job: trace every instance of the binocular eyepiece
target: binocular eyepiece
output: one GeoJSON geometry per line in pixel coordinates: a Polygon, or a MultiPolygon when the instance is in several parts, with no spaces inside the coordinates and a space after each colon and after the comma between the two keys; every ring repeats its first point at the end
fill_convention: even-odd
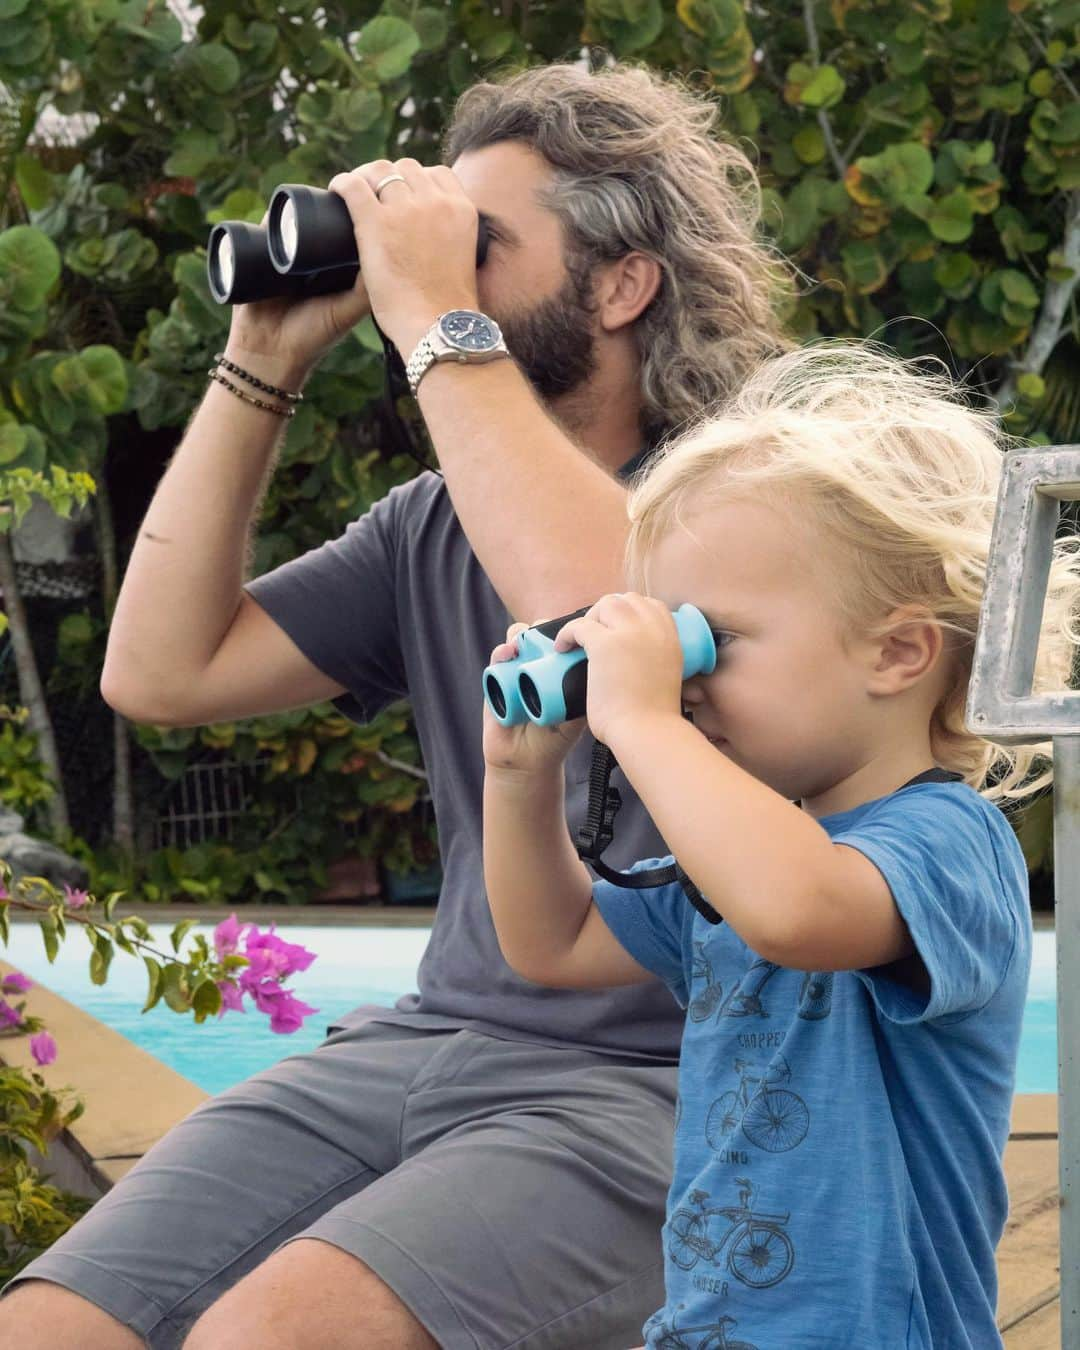
{"type": "MultiPolygon", "coordinates": [[[[305,297],[347,290],[354,285],[360,264],[353,223],[344,199],[335,192],[303,185],[282,184],[273,192],[265,228],[240,221],[223,221],[212,227],[208,242],[207,270],[210,292],[219,304],[237,304],[279,296],[305,297]]],[[[485,261],[488,239],[485,217],[479,217],[476,263],[478,267],[485,261]]]]}
{"type": "MultiPolygon", "coordinates": [[[[484,699],[498,722],[506,726],[519,725],[529,720],[543,727],[585,716],[587,688],[587,653],[581,648],[555,653],[553,640],[566,623],[589,612],[587,608],[525,630],[517,636],[518,656],[508,661],[490,664],[483,673],[484,699]]],[[[683,654],[682,680],[714,671],[717,657],[716,640],[705,616],[693,605],[683,604],[673,614],[683,654]]]]}

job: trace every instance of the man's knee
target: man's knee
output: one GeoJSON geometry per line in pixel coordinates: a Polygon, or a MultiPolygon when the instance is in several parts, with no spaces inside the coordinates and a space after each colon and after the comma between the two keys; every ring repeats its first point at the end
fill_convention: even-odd
{"type": "Polygon", "coordinates": [[[50,1281],[32,1279],[23,1283],[0,1301],[0,1350],[63,1350],[144,1350],[144,1339],[84,1297],[50,1281]]]}
{"type": "Polygon", "coordinates": [[[184,1350],[247,1350],[254,1344],[262,1350],[439,1350],[438,1344],[391,1289],[365,1264],[333,1245],[316,1239],[299,1239],[278,1250],[213,1304],[194,1325],[184,1343],[184,1350]]]}

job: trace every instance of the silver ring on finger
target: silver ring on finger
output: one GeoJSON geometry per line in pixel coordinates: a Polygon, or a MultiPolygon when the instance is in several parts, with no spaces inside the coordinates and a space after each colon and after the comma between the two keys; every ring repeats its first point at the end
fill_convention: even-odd
{"type": "Polygon", "coordinates": [[[396,173],[392,173],[383,177],[375,186],[373,190],[376,197],[378,199],[382,190],[391,183],[396,182],[406,183],[407,180],[400,174],[396,173]]]}

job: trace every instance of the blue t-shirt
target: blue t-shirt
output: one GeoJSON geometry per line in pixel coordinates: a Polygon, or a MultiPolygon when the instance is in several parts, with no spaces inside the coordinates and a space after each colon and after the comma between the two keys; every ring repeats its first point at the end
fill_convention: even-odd
{"type": "Polygon", "coordinates": [[[898,981],[894,968],[812,973],[777,966],[758,957],[727,924],[711,925],[692,908],[678,884],[633,892],[599,881],[593,896],[609,928],[639,963],[663,977],[685,1010],[673,1178],[663,1234],[667,1302],[644,1327],[648,1347],[682,1343],[697,1350],[727,1344],[755,1350],[833,1350],[838,1343],[873,1350],[981,1350],[1002,1345],[994,1323],[997,1287],[994,1253],[1008,1210],[1001,1158],[1008,1135],[1018,1042],[1030,966],[1031,928],[1025,860],[1001,812],[963,783],[924,783],[820,821],[833,840],[863,852],[884,875],[929,975],[928,994],[898,981]]]}

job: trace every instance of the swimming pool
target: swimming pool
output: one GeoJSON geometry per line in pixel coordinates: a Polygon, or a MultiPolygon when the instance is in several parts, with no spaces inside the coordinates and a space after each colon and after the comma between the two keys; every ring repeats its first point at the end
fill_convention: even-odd
{"type": "MultiPolygon", "coordinates": [[[[280,935],[320,954],[309,970],[293,977],[291,987],[298,997],[319,1009],[295,1035],[274,1035],[266,1017],[252,1010],[198,1025],[161,1007],[144,1016],[139,1011],[145,998],[146,980],[143,964],[118,952],[105,986],[92,986],[88,974],[88,946],[78,933],[71,934],[52,966],[47,963],[38,926],[13,922],[6,959],[30,976],[118,1031],[208,1092],[214,1094],[293,1053],[313,1049],[324,1039],[326,1025],[361,1003],[391,1005],[403,994],[415,989],[415,974],[431,929],[299,925],[280,926],[280,935]]],[[[1057,1091],[1055,966],[1053,930],[1036,931],[1031,982],[1024,1020],[1016,1091],[1025,1093],[1057,1091]]],[[[168,949],[168,927],[153,928],[153,944],[168,949]]],[[[33,1011],[32,990],[26,1006],[33,1011]]]]}

